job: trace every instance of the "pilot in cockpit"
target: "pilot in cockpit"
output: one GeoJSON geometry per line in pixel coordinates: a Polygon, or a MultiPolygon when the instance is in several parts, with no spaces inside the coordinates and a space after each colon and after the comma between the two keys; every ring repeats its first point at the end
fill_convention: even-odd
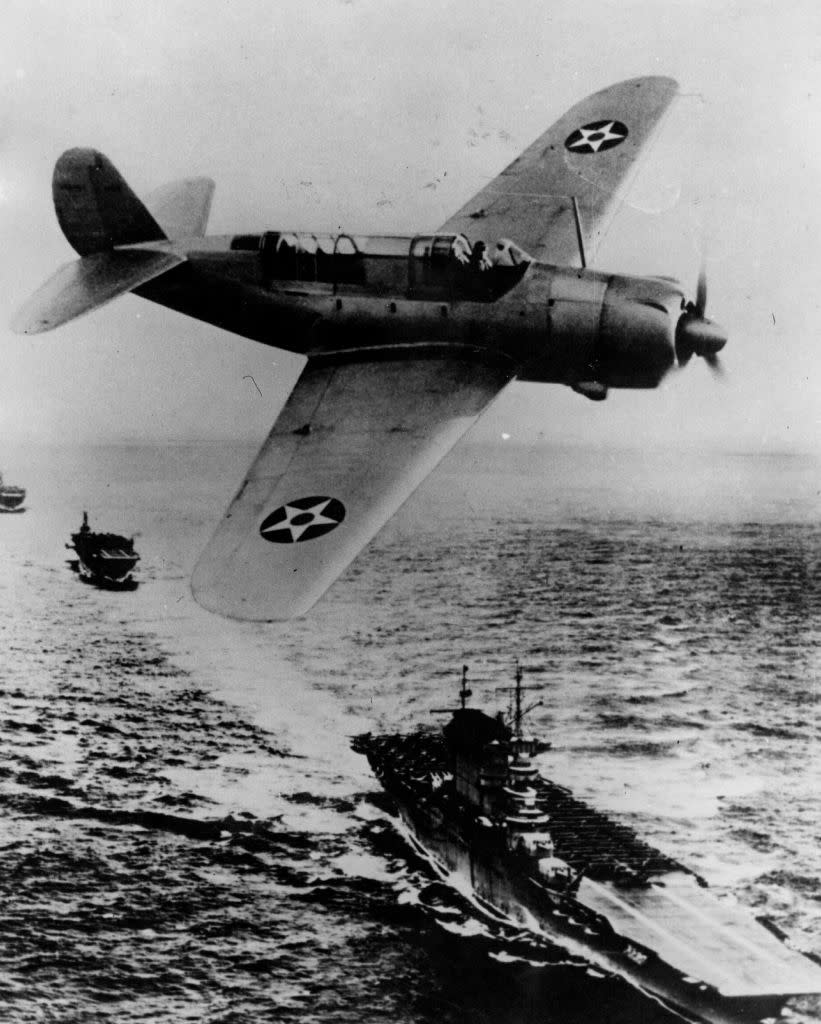
{"type": "Polygon", "coordinates": [[[493,248],[492,252],[488,254],[488,259],[491,266],[498,267],[514,267],[525,261],[521,250],[510,239],[500,239],[493,248]]]}
{"type": "Polygon", "coordinates": [[[470,260],[471,265],[482,271],[486,271],[499,267],[509,268],[518,266],[529,260],[520,248],[508,239],[502,239],[489,249],[483,241],[478,241],[474,244],[470,260]]]}

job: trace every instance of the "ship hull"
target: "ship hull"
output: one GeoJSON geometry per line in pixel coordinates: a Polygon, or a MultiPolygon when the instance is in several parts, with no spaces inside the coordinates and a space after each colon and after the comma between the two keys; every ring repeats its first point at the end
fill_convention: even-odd
{"type": "Polygon", "coordinates": [[[81,575],[87,577],[95,582],[113,584],[121,584],[127,582],[131,579],[131,573],[137,562],[137,558],[121,558],[108,556],[105,552],[81,553],[78,549],[78,568],[81,575]]]}
{"type": "Polygon", "coordinates": [[[123,578],[115,579],[95,574],[86,569],[79,560],[74,560],[69,563],[71,567],[78,575],[81,582],[98,589],[116,591],[132,591],[138,589],[139,583],[130,573],[123,578]]]}
{"type": "Polygon", "coordinates": [[[26,492],[23,488],[7,486],[5,487],[0,486],[0,513],[19,512],[25,511],[22,506],[26,496],[26,492]]]}
{"type": "Polygon", "coordinates": [[[646,994],[662,1002],[669,1009],[690,1014],[709,1024],[740,1024],[778,1015],[786,1002],[782,996],[727,999],[710,986],[683,975],[648,948],[617,934],[607,920],[572,896],[552,890],[529,875],[509,869],[504,860],[482,852],[473,841],[469,842],[452,823],[433,808],[433,813],[402,801],[393,795],[402,825],[401,832],[417,854],[424,858],[437,876],[466,896],[479,912],[497,922],[509,923],[563,947],[604,970],[619,975],[646,994]]]}

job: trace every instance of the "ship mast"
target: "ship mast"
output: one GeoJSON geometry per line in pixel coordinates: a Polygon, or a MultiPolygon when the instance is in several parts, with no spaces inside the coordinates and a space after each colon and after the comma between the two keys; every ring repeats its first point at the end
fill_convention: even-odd
{"type": "Polygon", "coordinates": [[[523,673],[518,657],[516,660],[515,675],[514,704],[514,734],[517,739],[521,739],[522,733],[521,725],[522,721],[522,683],[523,673]]]}
{"type": "Polygon", "coordinates": [[[514,740],[521,741],[523,737],[522,723],[526,715],[536,707],[544,704],[541,699],[534,702],[527,707],[523,707],[523,700],[522,695],[525,690],[541,690],[541,686],[522,686],[523,671],[518,657],[515,664],[515,686],[499,688],[502,692],[506,692],[512,697],[510,710],[512,729],[514,740]]]}
{"type": "Polygon", "coordinates": [[[467,680],[468,666],[463,664],[462,669],[461,684],[459,694],[461,708],[463,711],[466,707],[467,700],[472,696],[472,691],[467,686],[467,680]]]}
{"type": "Polygon", "coordinates": [[[463,664],[462,669],[460,687],[458,694],[460,704],[460,708],[456,709],[452,708],[433,708],[430,713],[435,714],[455,714],[459,710],[465,711],[468,699],[472,696],[472,691],[467,685],[468,666],[463,664]]]}

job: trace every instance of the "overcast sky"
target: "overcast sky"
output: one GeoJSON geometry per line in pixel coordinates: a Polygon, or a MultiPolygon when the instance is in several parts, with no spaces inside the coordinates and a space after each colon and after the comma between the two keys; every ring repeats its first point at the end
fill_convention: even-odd
{"type": "Polygon", "coordinates": [[[218,182],[209,230],[216,233],[284,227],[409,233],[434,229],[578,99],[613,82],[646,73],[678,78],[683,94],[638,182],[631,206],[618,217],[596,263],[601,268],[675,275],[693,284],[703,244],[709,260],[709,312],[730,331],[721,381],[698,359],[655,392],[614,392],[598,406],[558,386],[514,385],[475,429],[475,437],[578,439],[604,445],[718,446],[732,450],[821,450],[821,273],[821,116],[821,18],[816,0],[776,5],[769,0],[659,2],[556,0],[414,2],[410,0],[237,0],[209,3],[166,0],[6,0],[0,49],[4,101],[0,117],[0,345],[0,439],[41,441],[263,437],[299,365],[295,359],[129,296],[51,334],[23,338],[5,328],[15,310],[72,252],[59,230],[51,203],[51,172],[57,156],[68,146],[94,146],[107,154],[139,195],[173,178],[206,173],[218,182]]]}

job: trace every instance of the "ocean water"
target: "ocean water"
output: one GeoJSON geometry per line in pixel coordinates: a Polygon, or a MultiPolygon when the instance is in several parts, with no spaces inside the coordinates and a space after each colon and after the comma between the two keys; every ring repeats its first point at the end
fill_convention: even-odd
{"type": "MultiPolygon", "coordinates": [[[[368,729],[398,730],[432,722],[429,708],[449,704],[467,663],[476,703],[493,708],[520,658],[538,704],[530,718],[553,742],[541,769],[705,876],[717,893],[775,921],[797,948],[821,955],[819,677],[821,673],[821,465],[812,457],[614,452],[572,447],[460,446],[308,616],[288,625],[233,623],[200,610],[188,593],[189,572],[253,457],[253,445],[215,444],[8,449],[2,453],[6,480],[28,487],[27,513],[0,518],[0,1019],[12,1022],[244,1022],[473,1024],[662,1022],[676,1019],[644,995],[563,951],[486,924],[410,857],[365,761],[349,750],[349,736],[368,729]],[[87,508],[93,527],[138,536],[140,588],[113,594],[84,585],[67,566],[64,546],[87,508]]],[[[821,1019],[821,1001],[798,1001],[794,1020],[821,1019]]]]}

